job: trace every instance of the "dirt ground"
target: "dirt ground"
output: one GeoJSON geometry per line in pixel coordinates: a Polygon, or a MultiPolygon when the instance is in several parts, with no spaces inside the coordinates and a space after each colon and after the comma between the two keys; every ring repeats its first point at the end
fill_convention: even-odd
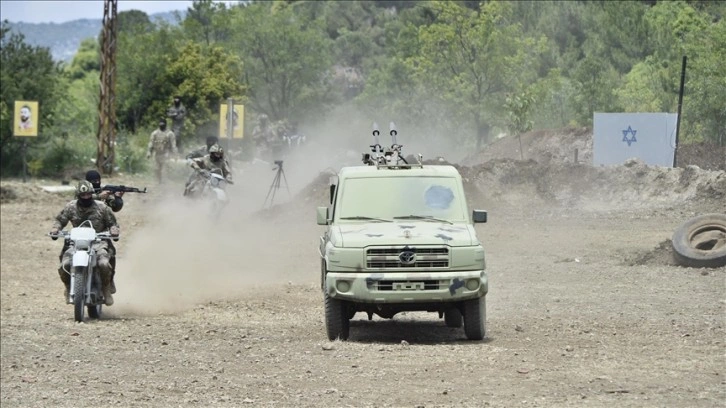
{"type": "MultiPolygon", "coordinates": [[[[39,186],[60,184],[57,180],[2,180],[0,195],[0,406],[5,407],[245,407],[723,407],[726,400],[726,268],[704,269],[683,268],[673,264],[670,243],[674,228],[691,217],[709,212],[726,212],[726,171],[702,167],[654,168],[636,160],[606,169],[568,160],[572,151],[560,151],[563,144],[524,142],[529,156],[519,161],[517,140],[499,142],[497,154],[485,151],[456,164],[464,175],[471,208],[489,210],[489,222],[476,227],[488,255],[487,338],[479,343],[466,340],[462,329],[448,328],[435,314],[405,313],[388,320],[355,315],[349,342],[326,341],[317,242],[324,229],[315,223],[314,207],[326,204],[331,163],[288,158],[280,189],[271,185],[276,173],[263,163],[238,164],[231,202],[221,223],[211,224],[198,206],[180,199],[184,173],[160,187],[146,178],[119,175],[103,182],[150,187],[148,195],[125,195],[126,207],[117,215],[122,229],[118,260],[116,304],[104,309],[104,318],[75,324],[71,305],[62,304],[62,286],[56,271],[61,243],[44,236],[69,195],[44,192],[39,186]]],[[[565,130],[545,136],[580,146],[579,158],[588,158],[586,132],[565,130]]]]}

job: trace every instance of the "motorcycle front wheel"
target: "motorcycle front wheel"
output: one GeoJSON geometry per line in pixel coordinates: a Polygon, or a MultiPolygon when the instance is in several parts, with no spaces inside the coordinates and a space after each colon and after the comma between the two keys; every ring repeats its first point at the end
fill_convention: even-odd
{"type": "Polygon", "coordinates": [[[73,267],[73,290],[74,317],[76,322],[83,322],[84,318],[85,304],[85,280],[84,267],[73,267]]]}
{"type": "Polygon", "coordinates": [[[94,271],[92,278],[91,293],[97,296],[91,296],[91,300],[95,302],[95,304],[88,304],[87,309],[89,318],[95,319],[99,319],[101,315],[103,303],[99,303],[98,294],[102,293],[102,286],[101,279],[97,271],[94,271]]]}

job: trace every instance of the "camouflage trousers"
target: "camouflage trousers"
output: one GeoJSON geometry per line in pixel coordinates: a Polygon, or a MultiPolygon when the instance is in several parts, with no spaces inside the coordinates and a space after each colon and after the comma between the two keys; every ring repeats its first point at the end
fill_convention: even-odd
{"type": "Polygon", "coordinates": [[[168,160],[167,154],[155,154],[155,175],[158,183],[162,183],[162,176],[168,160]]]}
{"type": "Polygon", "coordinates": [[[200,196],[204,188],[204,186],[207,180],[203,177],[199,175],[199,173],[195,171],[190,176],[185,186],[184,196],[191,198],[195,198],[200,196]]]}
{"type": "MultiPolygon", "coordinates": [[[[103,286],[111,285],[114,273],[115,261],[114,253],[113,249],[109,248],[106,242],[102,242],[94,245],[97,257],[97,267],[98,267],[103,286]]],[[[73,248],[69,248],[62,254],[61,263],[58,272],[61,280],[68,290],[70,285],[71,262],[75,249],[73,248]]]]}

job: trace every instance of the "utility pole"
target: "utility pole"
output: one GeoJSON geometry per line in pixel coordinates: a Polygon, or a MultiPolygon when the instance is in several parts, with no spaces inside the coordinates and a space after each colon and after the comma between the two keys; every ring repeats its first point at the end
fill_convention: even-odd
{"type": "Polygon", "coordinates": [[[113,171],[115,159],[116,123],[115,98],[116,66],[115,62],[117,39],[117,0],[104,0],[104,8],[103,25],[101,37],[101,53],[100,94],[98,111],[99,117],[97,133],[97,149],[96,168],[103,174],[111,175],[113,171]]]}

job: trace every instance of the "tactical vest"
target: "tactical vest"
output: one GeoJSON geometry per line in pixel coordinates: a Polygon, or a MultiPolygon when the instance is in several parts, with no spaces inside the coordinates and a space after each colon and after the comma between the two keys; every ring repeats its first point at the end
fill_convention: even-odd
{"type": "Polygon", "coordinates": [[[172,150],[171,145],[171,137],[169,136],[169,132],[165,131],[156,130],[154,133],[153,144],[153,148],[156,153],[163,153],[168,152],[172,150]]]}

